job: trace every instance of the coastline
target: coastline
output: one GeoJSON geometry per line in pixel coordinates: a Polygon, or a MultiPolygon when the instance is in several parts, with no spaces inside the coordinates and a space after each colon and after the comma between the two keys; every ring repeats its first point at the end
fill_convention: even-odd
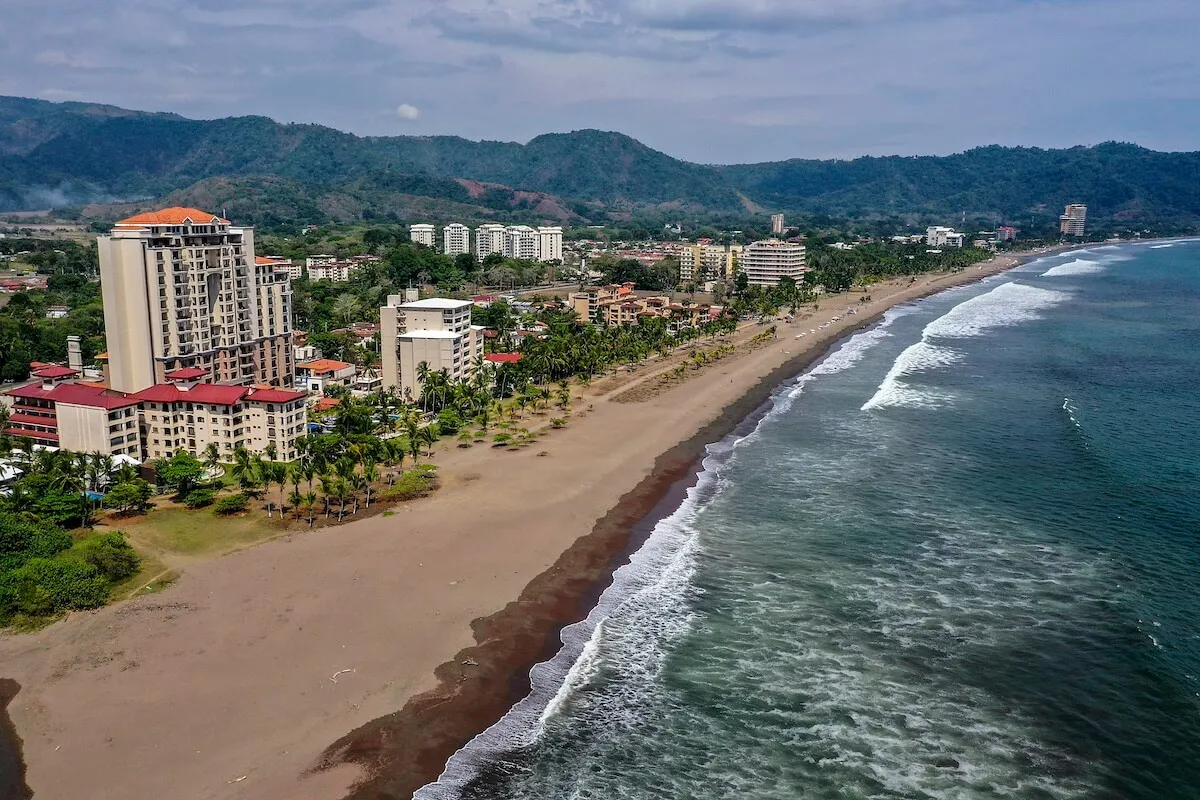
{"type": "MultiPolygon", "coordinates": [[[[345,735],[325,751],[316,771],[352,762],[371,776],[353,788],[344,800],[409,797],[418,789],[437,780],[450,757],[501,718],[530,691],[530,669],[557,653],[563,628],[584,620],[602,593],[611,585],[614,571],[641,547],[657,523],[674,512],[690,488],[696,484],[708,446],[744,427],[748,433],[770,409],[772,396],[787,382],[799,376],[857,334],[877,324],[892,307],[926,298],[1074,248],[1065,246],[1017,257],[1001,268],[986,269],[974,279],[948,281],[883,308],[844,329],[831,341],[806,349],[764,375],[696,432],[658,456],[648,475],[599,520],[591,532],[575,541],[551,568],[534,579],[516,601],[490,617],[473,622],[477,642],[437,667],[438,687],[410,699],[403,708],[345,735]],[[488,665],[486,672],[463,667],[469,661],[488,665]]],[[[969,272],[941,275],[949,279],[969,272]]]]}
{"type": "MultiPolygon", "coordinates": [[[[922,277],[910,287],[887,281],[890,292],[801,344],[794,335],[854,303],[857,293],[821,299],[822,313],[781,327],[778,339],[641,402],[611,403],[630,383],[586,399],[568,427],[544,439],[545,454],[449,450],[437,456],[447,488],[386,518],[364,519],[338,529],[292,536],[198,566],[165,592],[72,617],[34,635],[0,638],[0,664],[24,688],[8,710],[24,741],[29,785],[46,796],[247,798],[252,797],[399,797],[437,778],[448,756],[503,715],[528,687],[529,669],[554,651],[561,627],[582,618],[638,541],[695,475],[706,445],[720,439],[764,404],[777,387],[893,307],[1001,272],[1054,251],[1039,251],[948,274],[922,277]]],[[[651,378],[658,364],[634,381],[651,378]]]]}

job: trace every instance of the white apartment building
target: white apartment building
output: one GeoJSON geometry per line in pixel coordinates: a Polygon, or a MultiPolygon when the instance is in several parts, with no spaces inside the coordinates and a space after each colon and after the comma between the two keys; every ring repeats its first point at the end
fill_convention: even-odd
{"type": "Polygon", "coordinates": [[[287,273],[290,280],[296,280],[302,277],[305,269],[305,265],[277,256],[255,256],[255,265],[270,267],[277,271],[282,271],[287,273]]]}
{"type": "Polygon", "coordinates": [[[1087,211],[1087,206],[1082,204],[1070,204],[1065,207],[1064,214],[1060,216],[1060,231],[1063,235],[1082,238],[1085,234],[1087,211]]]}
{"type": "Polygon", "coordinates": [[[925,239],[926,244],[931,247],[955,247],[960,248],[964,246],[965,234],[955,232],[953,228],[938,226],[932,226],[927,228],[925,239]]]}
{"type": "Polygon", "coordinates": [[[740,269],[745,272],[750,285],[777,286],[783,277],[789,277],[798,283],[802,282],[804,274],[809,270],[805,264],[805,247],[801,244],[771,239],[754,242],[746,246],[740,255],[740,269]]]}
{"type": "Polygon", "coordinates": [[[410,238],[412,242],[424,245],[431,248],[435,247],[436,227],[431,224],[414,224],[409,227],[410,238]]]}
{"type": "Polygon", "coordinates": [[[294,382],[294,363],[291,345],[291,287],[288,272],[255,261],[253,228],[232,227],[229,221],[197,209],[176,207],[134,216],[116,223],[109,235],[97,238],[111,389],[121,392],[133,393],[161,382],[168,371],[191,368],[203,369],[215,382],[291,386],[294,382]]]}
{"type": "Polygon", "coordinates": [[[505,233],[505,244],[504,255],[509,258],[535,261],[540,259],[540,249],[541,241],[538,232],[529,226],[519,225],[506,228],[505,233]]]}
{"type": "Polygon", "coordinates": [[[443,253],[451,257],[470,252],[470,230],[467,226],[460,223],[451,223],[443,228],[443,253]]]}
{"type": "Polygon", "coordinates": [[[420,397],[421,387],[419,379],[420,365],[424,362],[432,372],[445,370],[452,379],[461,380],[471,376],[476,359],[483,356],[482,327],[470,325],[472,301],[435,298],[406,302],[403,295],[390,295],[387,306],[380,308],[381,340],[381,356],[383,387],[414,400],[420,397]]]}
{"type": "Polygon", "coordinates": [[[561,263],[563,259],[563,228],[557,227],[538,227],[539,245],[539,260],[546,262],[556,261],[561,263]]]}
{"type": "Polygon", "coordinates": [[[506,235],[504,226],[496,223],[486,223],[476,228],[475,235],[475,256],[480,262],[489,255],[493,253],[505,254],[505,247],[506,235]]]}

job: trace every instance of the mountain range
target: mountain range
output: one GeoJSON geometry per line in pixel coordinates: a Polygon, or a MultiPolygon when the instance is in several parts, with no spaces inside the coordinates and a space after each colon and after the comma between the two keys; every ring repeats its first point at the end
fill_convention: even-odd
{"type": "Polygon", "coordinates": [[[282,124],[258,115],[204,121],[88,103],[64,103],[0,96],[0,212],[91,204],[88,211],[99,218],[166,202],[225,209],[229,216],[254,224],[459,217],[465,219],[600,221],[640,214],[664,217],[711,214],[750,215],[773,212],[956,220],[962,215],[997,222],[1051,222],[1068,202],[1087,203],[1091,219],[1128,225],[1200,226],[1200,152],[1158,152],[1122,142],[1056,150],[987,146],[948,156],[864,157],[851,160],[794,160],[740,165],[704,165],[680,161],[620,133],[589,130],[541,135],[524,144],[435,136],[361,137],[319,125],[282,124]]]}

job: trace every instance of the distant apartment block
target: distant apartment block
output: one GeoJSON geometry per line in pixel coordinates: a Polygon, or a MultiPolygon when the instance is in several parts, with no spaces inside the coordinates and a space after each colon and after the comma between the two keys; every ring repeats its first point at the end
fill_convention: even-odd
{"type": "Polygon", "coordinates": [[[965,234],[956,232],[953,228],[938,226],[932,226],[927,228],[925,239],[926,244],[930,247],[940,248],[941,247],[954,247],[959,248],[963,247],[965,239],[965,234]]]}
{"type": "Polygon", "coordinates": [[[679,279],[681,283],[696,281],[724,280],[732,276],[738,269],[743,250],[742,245],[731,245],[727,247],[722,245],[699,243],[701,244],[684,245],[679,251],[679,279]]]}
{"type": "Polygon", "coordinates": [[[471,232],[467,226],[460,223],[451,223],[443,228],[443,252],[450,257],[471,252],[470,236],[471,232]]]}
{"type": "Polygon", "coordinates": [[[538,227],[539,243],[539,255],[538,260],[545,262],[561,262],[563,258],[563,231],[561,227],[538,227]]]}
{"type": "Polygon", "coordinates": [[[97,239],[111,390],[130,394],[160,383],[168,371],[197,368],[221,383],[291,386],[294,382],[294,364],[291,343],[291,289],[289,272],[255,259],[253,228],[234,227],[229,221],[197,209],[177,207],[133,216],[117,223],[109,234],[97,239]]]}
{"type": "Polygon", "coordinates": [[[775,286],[785,277],[790,277],[797,283],[802,283],[804,274],[808,271],[805,261],[805,248],[802,244],[772,239],[755,242],[746,246],[741,254],[740,268],[746,275],[750,285],[775,286]]]}
{"type": "Polygon", "coordinates": [[[1082,204],[1070,204],[1065,207],[1065,211],[1060,217],[1060,231],[1062,235],[1073,237],[1083,237],[1085,233],[1087,206],[1082,204]]]}
{"type": "Polygon", "coordinates": [[[1007,241],[1011,241],[1015,240],[1017,233],[1017,228],[1010,226],[999,226],[995,232],[995,239],[1000,242],[1007,241]]]}
{"type": "Polygon", "coordinates": [[[471,325],[472,301],[435,298],[407,302],[403,295],[388,296],[388,304],[380,309],[380,334],[383,387],[394,391],[404,397],[419,398],[421,393],[420,366],[423,362],[433,373],[444,369],[450,378],[460,380],[469,377],[474,368],[475,360],[483,355],[483,328],[471,325]]]}
{"type": "Polygon", "coordinates": [[[771,232],[773,236],[782,236],[785,228],[785,218],[783,214],[775,214],[771,216],[771,232]]]}
{"type": "Polygon", "coordinates": [[[434,225],[430,224],[414,224],[409,227],[410,238],[413,243],[421,244],[431,248],[435,247],[436,229],[434,225]]]}
{"type": "Polygon", "coordinates": [[[475,228],[475,253],[477,260],[481,261],[489,255],[496,253],[503,255],[505,247],[505,226],[495,223],[487,223],[475,228]]]}
{"type": "Polygon", "coordinates": [[[286,272],[290,280],[296,280],[302,277],[305,269],[304,265],[278,256],[255,256],[255,262],[256,266],[269,267],[276,271],[286,272]]]}
{"type": "Polygon", "coordinates": [[[504,255],[509,258],[534,261],[540,258],[540,238],[536,230],[528,226],[522,225],[508,227],[505,232],[505,246],[504,255]]]}
{"type": "Polygon", "coordinates": [[[310,281],[339,282],[344,283],[350,281],[358,270],[360,265],[347,261],[335,261],[328,263],[323,263],[308,267],[308,277],[310,281]]]}

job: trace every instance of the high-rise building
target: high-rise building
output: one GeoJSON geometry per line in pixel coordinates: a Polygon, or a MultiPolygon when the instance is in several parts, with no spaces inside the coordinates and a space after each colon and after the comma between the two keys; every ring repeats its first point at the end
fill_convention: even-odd
{"type": "Polygon", "coordinates": [[[538,227],[539,241],[539,260],[546,262],[554,261],[561,262],[563,258],[563,231],[561,227],[538,227]]]}
{"type": "Polygon", "coordinates": [[[161,382],[168,371],[201,368],[214,382],[290,386],[294,383],[294,363],[291,342],[291,287],[287,269],[255,262],[253,228],[234,227],[227,220],[196,209],[179,207],[137,215],[118,222],[109,234],[98,238],[98,247],[111,389],[133,393],[161,382]]]}
{"type": "Polygon", "coordinates": [[[419,378],[422,362],[433,373],[444,369],[451,379],[462,380],[473,372],[475,359],[483,354],[483,328],[471,325],[472,301],[440,298],[409,301],[402,295],[390,295],[387,306],[380,308],[380,334],[383,387],[415,400],[421,396],[421,384],[419,378]]]}
{"type": "Polygon", "coordinates": [[[443,228],[443,252],[447,255],[452,257],[461,254],[471,252],[470,239],[470,230],[467,226],[460,223],[451,223],[443,228]]]}
{"type": "Polygon", "coordinates": [[[780,236],[784,233],[785,223],[785,219],[783,214],[775,214],[771,216],[771,233],[776,236],[780,236]]]}
{"type": "Polygon", "coordinates": [[[475,232],[475,253],[477,260],[481,262],[484,258],[493,253],[504,254],[506,235],[504,226],[496,223],[486,223],[478,227],[475,232]]]}
{"type": "Polygon", "coordinates": [[[805,247],[801,244],[771,239],[754,242],[746,246],[740,255],[739,266],[746,273],[749,284],[753,285],[776,286],[783,277],[790,277],[799,284],[808,270],[805,264],[805,247]]]}
{"type": "Polygon", "coordinates": [[[540,260],[541,256],[540,251],[541,241],[539,233],[533,228],[523,225],[508,227],[505,231],[505,242],[504,255],[509,258],[534,261],[540,260]]]}
{"type": "Polygon", "coordinates": [[[411,241],[431,248],[435,246],[436,229],[434,225],[430,224],[412,224],[409,229],[411,241]]]}
{"type": "Polygon", "coordinates": [[[1060,231],[1062,235],[1074,237],[1083,237],[1085,233],[1087,206],[1082,204],[1070,204],[1065,207],[1064,214],[1060,216],[1060,231]]]}

